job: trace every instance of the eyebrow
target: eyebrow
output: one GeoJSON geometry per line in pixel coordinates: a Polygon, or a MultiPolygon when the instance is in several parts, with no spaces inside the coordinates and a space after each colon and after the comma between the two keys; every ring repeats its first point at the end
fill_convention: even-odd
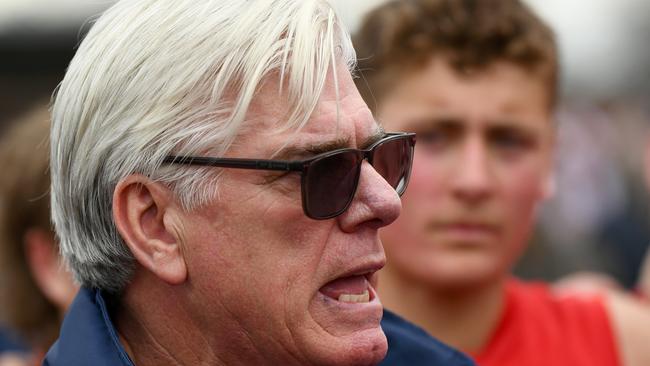
{"type": "Polygon", "coordinates": [[[414,119],[407,121],[406,125],[405,130],[415,132],[422,132],[432,128],[462,128],[464,124],[462,119],[454,117],[448,116],[433,116],[429,117],[425,117],[414,119]]]}
{"type": "MultiPolygon", "coordinates": [[[[285,160],[300,159],[315,155],[321,154],[327,152],[341,149],[350,148],[351,142],[349,137],[343,137],[328,141],[326,141],[321,143],[311,144],[304,146],[288,146],[280,151],[274,156],[274,160],[285,160]]],[[[384,129],[378,124],[374,132],[360,143],[357,148],[364,149],[378,141],[385,135],[384,129]]]]}
{"type": "MultiPolygon", "coordinates": [[[[467,129],[467,126],[463,119],[455,117],[443,116],[436,116],[427,118],[415,119],[409,122],[405,130],[422,133],[432,128],[438,128],[451,129],[461,131],[467,129]]],[[[501,119],[492,119],[488,120],[484,128],[487,131],[515,130],[527,133],[535,132],[535,129],[529,126],[518,123],[516,119],[511,119],[503,118],[501,119]]]]}

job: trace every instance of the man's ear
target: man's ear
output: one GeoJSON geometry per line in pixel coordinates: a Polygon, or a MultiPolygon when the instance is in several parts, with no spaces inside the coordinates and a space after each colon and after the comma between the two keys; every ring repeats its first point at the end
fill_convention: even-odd
{"type": "Polygon", "coordinates": [[[119,182],[115,189],[113,197],[113,215],[115,224],[120,234],[138,262],[145,268],[162,280],[171,285],[183,284],[187,277],[187,269],[181,248],[181,238],[177,229],[180,225],[179,219],[180,209],[177,205],[172,193],[167,187],[142,175],[135,174],[127,177],[119,182]]]}

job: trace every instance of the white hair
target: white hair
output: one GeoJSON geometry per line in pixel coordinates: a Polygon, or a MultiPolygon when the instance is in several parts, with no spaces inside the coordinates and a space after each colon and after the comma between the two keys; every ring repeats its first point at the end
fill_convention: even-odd
{"type": "Polygon", "coordinates": [[[207,154],[219,157],[229,148],[244,126],[246,113],[264,79],[273,73],[280,75],[280,89],[285,85],[290,109],[286,127],[298,130],[306,123],[316,106],[328,73],[340,59],[351,70],[356,59],[348,34],[342,28],[329,4],[322,0],[122,0],[105,12],[95,23],[80,46],[56,94],[54,105],[51,140],[52,216],[63,256],[80,284],[113,292],[120,292],[131,278],[135,259],[116,230],[112,216],[112,195],[118,182],[132,173],[140,173],[167,184],[174,190],[185,209],[191,210],[216,199],[215,168],[193,168],[162,165],[163,158],[170,154],[188,155],[207,154]]]}

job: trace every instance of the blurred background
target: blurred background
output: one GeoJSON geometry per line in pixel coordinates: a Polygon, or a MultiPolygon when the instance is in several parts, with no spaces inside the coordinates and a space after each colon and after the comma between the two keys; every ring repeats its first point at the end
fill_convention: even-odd
{"type": "MultiPolygon", "coordinates": [[[[556,175],[557,195],[540,209],[540,225],[528,252],[516,269],[522,277],[552,279],[577,270],[597,270],[611,274],[626,286],[633,286],[643,256],[650,240],[650,215],[643,166],[643,159],[650,121],[650,2],[646,0],[526,0],[556,31],[560,45],[562,69],[562,101],[557,113],[558,133],[557,170],[556,175]]],[[[62,76],[75,48],[98,14],[113,1],[85,0],[0,0],[0,134],[12,120],[29,110],[35,104],[48,100],[62,76]]],[[[332,0],[352,33],[365,12],[383,0],[332,0]]]]}

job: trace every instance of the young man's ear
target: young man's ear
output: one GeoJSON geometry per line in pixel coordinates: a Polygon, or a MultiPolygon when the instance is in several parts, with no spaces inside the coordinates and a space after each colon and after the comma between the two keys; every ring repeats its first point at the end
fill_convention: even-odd
{"type": "Polygon", "coordinates": [[[181,241],[177,234],[176,227],[180,226],[178,222],[180,209],[177,205],[170,189],[160,183],[154,182],[142,175],[135,174],[127,177],[119,182],[115,189],[113,197],[113,215],[117,229],[138,262],[146,269],[168,284],[175,285],[183,283],[187,277],[187,270],[181,247],[181,241]]]}
{"type": "Polygon", "coordinates": [[[558,122],[552,119],[547,122],[552,125],[552,129],[549,142],[549,155],[546,168],[547,170],[545,179],[543,183],[542,190],[542,198],[545,200],[551,199],[555,196],[557,188],[557,177],[555,167],[556,169],[557,153],[557,129],[556,127],[558,122]]]}
{"type": "Polygon", "coordinates": [[[546,200],[553,198],[556,192],[557,183],[556,182],[556,175],[554,172],[550,172],[543,183],[542,192],[543,199],[546,200]]]}

